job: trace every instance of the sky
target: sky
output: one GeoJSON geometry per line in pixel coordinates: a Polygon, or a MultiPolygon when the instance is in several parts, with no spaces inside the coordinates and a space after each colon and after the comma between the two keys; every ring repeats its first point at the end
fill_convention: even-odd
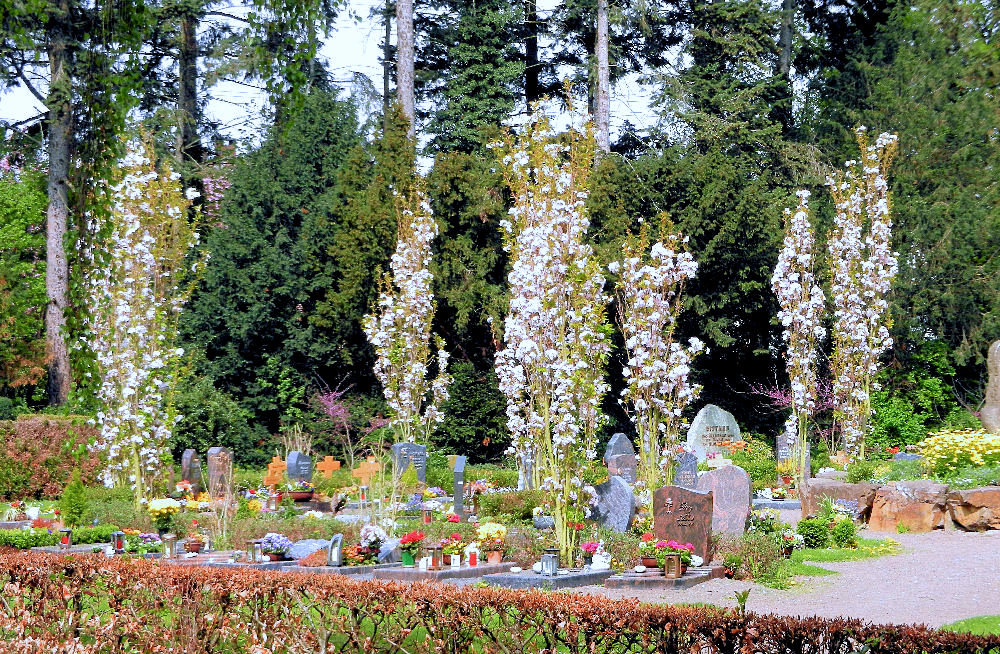
{"type": "MultiPolygon", "coordinates": [[[[349,0],[347,11],[342,11],[330,36],[326,38],[320,51],[336,81],[348,89],[357,72],[369,76],[378,92],[382,90],[382,67],[379,63],[384,27],[379,19],[369,19],[373,6],[380,9],[385,5],[379,0],[349,0]]],[[[267,120],[264,93],[260,90],[233,82],[220,82],[211,88],[205,111],[206,117],[221,123],[223,135],[248,145],[258,143],[267,120]]],[[[655,115],[649,110],[649,91],[638,84],[637,75],[619,82],[612,90],[611,125],[613,141],[626,120],[641,130],[655,124],[655,115]]],[[[16,122],[39,114],[43,108],[41,103],[23,87],[0,92],[0,121],[16,122]]],[[[539,0],[539,12],[543,14],[557,4],[557,0],[539,0]]],[[[47,86],[42,78],[34,84],[43,95],[47,86]]],[[[240,13],[239,7],[229,7],[226,11],[240,13]]]]}

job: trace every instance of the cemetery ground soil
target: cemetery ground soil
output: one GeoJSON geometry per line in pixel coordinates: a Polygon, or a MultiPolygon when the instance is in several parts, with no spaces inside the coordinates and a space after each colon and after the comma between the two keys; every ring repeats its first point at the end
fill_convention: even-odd
{"type": "Polygon", "coordinates": [[[752,588],[747,604],[748,611],[792,616],[853,617],[876,623],[921,624],[936,627],[971,617],[996,614],[1000,593],[1000,532],[971,533],[958,531],[902,534],[864,530],[859,534],[865,538],[892,538],[902,544],[903,552],[895,556],[830,563],[808,562],[813,565],[836,571],[836,575],[796,578],[796,584],[787,590],[772,589],[746,581],[719,579],[703,583],[687,590],[673,591],[585,588],[582,592],[614,598],[633,598],[652,603],[702,603],[735,608],[734,592],[752,588]]]}

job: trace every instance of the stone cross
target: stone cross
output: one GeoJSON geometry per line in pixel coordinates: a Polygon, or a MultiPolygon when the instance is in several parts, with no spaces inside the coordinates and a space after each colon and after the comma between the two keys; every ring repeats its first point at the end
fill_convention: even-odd
{"type": "Polygon", "coordinates": [[[223,496],[226,491],[225,485],[232,482],[233,456],[231,449],[217,446],[210,448],[207,453],[208,481],[209,493],[214,499],[223,496]]]}
{"type": "Polygon", "coordinates": [[[1000,433],[1000,339],[991,345],[988,352],[987,367],[989,375],[984,406],[980,413],[981,422],[986,430],[993,433],[1000,433]]]}
{"type": "Polygon", "coordinates": [[[339,460],[335,460],[333,456],[326,456],[321,462],[316,465],[316,469],[323,473],[324,478],[331,478],[334,471],[338,471],[341,467],[341,463],[339,460]]]}
{"type": "Polygon", "coordinates": [[[286,464],[276,454],[267,467],[267,473],[263,481],[265,486],[274,487],[281,483],[286,469],[286,464]]]}
{"type": "Polygon", "coordinates": [[[417,478],[419,482],[426,482],[426,471],[427,449],[426,445],[420,445],[413,443],[397,443],[392,446],[392,454],[395,471],[397,477],[403,474],[411,464],[415,467],[417,478]]]}
{"type": "Polygon", "coordinates": [[[734,416],[730,413],[713,404],[709,404],[702,408],[695,417],[688,431],[687,440],[687,449],[694,452],[700,461],[706,459],[709,453],[724,456],[728,453],[728,449],[722,444],[741,440],[741,432],[734,416]]]}
{"type": "Polygon", "coordinates": [[[181,478],[191,484],[193,494],[197,496],[201,488],[201,479],[202,475],[200,458],[197,452],[193,449],[188,448],[184,451],[182,457],[182,467],[181,478]]]}
{"type": "Polygon", "coordinates": [[[713,495],[711,491],[703,492],[672,486],[667,486],[656,490],[653,497],[654,535],[658,540],[675,540],[682,545],[690,542],[694,547],[694,554],[702,557],[707,565],[710,560],[709,556],[712,526],[713,495]]]}
{"type": "Polygon", "coordinates": [[[300,480],[311,481],[313,473],[313,465],[311,459],[307,454],[294,450],[289,452],[286,462],[288,476],[290,480],[300,480]]]}
{"type": "Polygon", "coordinates": [[[369,456],[367,460],[359,464],[357,469],[352,470],[352,477],[359,479],[361,485],[370,486],[371,478],[377,474],[381,469],[381,464],[377,462],[374,456],[369,456]]]}
{"type": "Polygon", "coordinates": [[[467,456],[455,456],[453,460],[454,462],[452,466],[453,474],[453,489],[454,513],[461,518],[464,517],[464,482],[465,468],[467,460],[467,456]]]}

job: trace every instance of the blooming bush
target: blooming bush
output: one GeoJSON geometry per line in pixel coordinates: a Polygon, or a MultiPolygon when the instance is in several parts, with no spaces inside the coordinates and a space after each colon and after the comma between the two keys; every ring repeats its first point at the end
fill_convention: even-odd
{"type": "Polygon", "coordinates": [[[476,533],[476,540],[480,542],[481,548],[485,551],[503,551],[505,542],[507,535],[507,529],[503,524],[488,522],[479,526],[476,533]]]}
{"type": "Polygon", "coordinates": [[[293,544],[289,538],[284,535],[279,533],[269,532],[263,538],[261,542],[261,548],[263,553],[268,554],[274,554],[285,555],[291,548],[293,544]]]}
{"type": "Polygon", "coordinates": [[[181,503],[171,498],[158,498],[149,502],[147,509],[154,523],[158,529],[169,529],[172,523],[173,516],[181,510],[181,503]]]}
{"type": "Polygon", "coordinates": [[[967,429],[963,430],[945,430],[932,433],[918,445],[919,452],[924,457],[923,465],[939,475],[947,476],[964,467],[975,466],[993,466],[1000,465],[1000,434],[989,433],[984,429],[967,429]]]}
{"type": "Polygon", "coordinates": [[[421,542],[422,542],[425,537],[424,531],[411,531],[403,536],[400,540],[400,546],[402,550],[415,555],[419,552],[421,542]]]}
{"type": "Polygon", "coordinates": [[[376,525],[369,524],[362,527],[360,534],[360,545],[366,548],[378,550],[381,546],[388,538],[388,536],[384,529],[376,525]]]}

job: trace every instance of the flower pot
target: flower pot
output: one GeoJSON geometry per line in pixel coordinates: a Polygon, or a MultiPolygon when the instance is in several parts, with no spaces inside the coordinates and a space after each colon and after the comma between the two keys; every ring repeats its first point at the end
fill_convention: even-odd
{"type": "Polygon", "coordinates": [[[293,500],[298,502],[301,501],[307,501],[311,500],[315,492],[311,490],[306,491],[292,491],[290,494],[293,500]]]}
{"type": "Polygon", "coordinates": [[[404,550],[401,554],[401,562],[404,567],[413,567],[415,564],[415,558],[413,553],[404,550]]]}
{"type": "Polygon", "coordinates": [[[281,553],[267,553],[268,559],[273,562],[280,561],[284,560],[285,555],[281,553]]]}
{"type": "Polygon", "coordinates": [[[790,558],[794,549],[794,547],[792,546],[788,546],[783,548],[783,554],[785,559],[790,558]]]}
{"type": "Polygon", "coordinates": [[[196,553],[200,552],[204,544],[200,541],[187,541],[185,544],[185,551],[191,553],[196,553]]]}
{"type": "Polygon", "coordinates": [[[588,554],[583,556],[584,565],[588,567],[592,565],[593,560],[593,556],[588,554]]]}
{"type": "Polygon", "coordinates": [[[641,556],[641,564],[646,567],[651,569],[659,567],[656,557],[641,556]]]}
{"type": "Polygon", "coordinates": [[[681,566],[681,575],[682,577],[686,573],[688,568],[688,564],[682,563],[681,566]]]}
{"type": "Polygon", "coordinates": [[[498,564],[502,562],[502,558],[503,554],[501,551],[489,551],[487,554],[487,559],[488,563],[493,564],[498,564]]]}

